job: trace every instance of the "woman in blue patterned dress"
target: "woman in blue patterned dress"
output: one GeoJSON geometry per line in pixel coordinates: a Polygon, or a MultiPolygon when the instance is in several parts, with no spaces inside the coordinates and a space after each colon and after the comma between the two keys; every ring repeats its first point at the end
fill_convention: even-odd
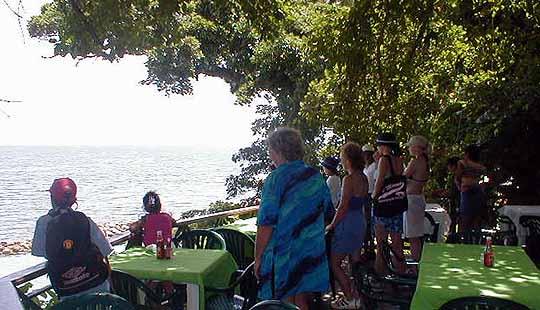
{"type": "Polygon", "coordinates": [[[259,298],[285,300],[295,304],[302,309],[308,309],[310,292],[327,292],[329,287],[329,271],[325,248],[325,219],[328,223],[332,218],[334,211],[329,191],[323,177],[319,171],[305,164],[302,160],[304,153],[303,142],[299,131],[289,128],[280,128],[270,134],[267,141],[269,156],[276,168],[265,180],[257,222],[258,227],[257,231],[255,255],[255,273],[259,280],[259,298]]]}

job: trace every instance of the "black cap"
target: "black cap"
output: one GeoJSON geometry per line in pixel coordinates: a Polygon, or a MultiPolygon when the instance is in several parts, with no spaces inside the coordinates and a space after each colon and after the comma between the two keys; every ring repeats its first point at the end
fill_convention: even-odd
{"type": "Polygon", "coordinates": [[[395,145],[397,144],[396,137],[393,133],[385,132],[387,133],[382,133],[377,136],[377,140],[376,141],[377,145],[395,145]]]}
{"type": "Polygon", "coordinates": [[[329,156],[330,157],[327,157],[321,162],[322,166],[332,171],[337,172],[337,168],[339,164],[339,160],[333,157],[329,156]]]}

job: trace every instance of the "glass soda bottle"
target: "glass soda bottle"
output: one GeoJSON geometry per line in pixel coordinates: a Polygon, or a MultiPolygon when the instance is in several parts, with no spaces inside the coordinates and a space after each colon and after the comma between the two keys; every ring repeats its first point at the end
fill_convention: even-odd
{"type": "Polygon", "coordinates": [[[157,234],[156,239],[156,255],[157,259],[164,259],[165,257],[165,246],[163,238],[163,235],[161,230],[159,230],[155,233],[157,234]]]}
{"type": "Polygon", "coordinates": [[[484,254],[483,261],[485,266],[488,267],[493,267],[494,263],[494,254],[492,244],[492,239],[489,235],[487,238],[486,236],[486,245],[484,250],[484,254]]]}
{"type": "Polygon", "coordinates": [[[171,259],[172,253],[172,248],[171,239],[172,238],[168,237],[166,242],[165,259],[171,259]]]}

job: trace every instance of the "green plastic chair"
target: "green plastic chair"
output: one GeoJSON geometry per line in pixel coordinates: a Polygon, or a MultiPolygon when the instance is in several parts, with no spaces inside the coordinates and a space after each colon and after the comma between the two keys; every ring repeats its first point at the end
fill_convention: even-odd
{"type": "Polygon", "coordinates": [[[455,299],[448,302],[443,305],[439,310],[475,310],[479,309],[486,310],[529,310],[529,308],[523,305],[513,301],[494,297],[482,296],[472,296],[470,297],[464,297],[455,299]]]}
{"type": "Polygon", "coordinates": [[[299,310],[299,308],[294,305],[277,300],[267,300],[258,303],[249,310],[299,310]]]}
{"type": "Polygon", "coordinates": [[[28,296],[17,287],[15,287],[20,299],[21,303],[23,306],[25,310],[42,310],[42,308],[38,305],[28,296]]]}
{"type": "Polygon", "coordinates": [[[184,248],[197,249],[211,249],[226,250],[226,245],[225,241],[218,233],[208,230],[191,230],[182,232],[179,236],[175,236],[173,240],[176,247],[184,248]]]}
{"type": "Polygon", "coordinates": [[[440,227],[440,223],[435,221],[431,214],[430,214],[426,211],[425,210],[424,215],[425,219],[429,222],[430,226],[430,233],[426,233],[424,236],[424,240],[428,242],[432,242],[434,243],[438,242],[438,236],[440,227]]]}
{"type": "Polygon", "coordinates": [[[232,310],[239,309],[235,307],[235,301],[239,296],[243,300],[241,310],[247,310],[257,302],[257,280],[254,273],[254,261],[226,288],[204,287],[207,292],[212,293],[206,302],[206,310],[232,310]],[[236,288],[240,286],[240,295],[235,295],[236,288]]]}
{"type": "Polygon", "coordinates": [[[229,251],[235,260],[239,268],[243,270],[249,266],[254,260],[254,254],[255,242],[247,235],[237,230],[226,228],[217,228],[213,230],[221,236],[222,236],[225,241],[227,251],[229,251]]]}
{"type": "Polygon", "coordinates": [[[140,308],[143,308],[149,306],[160,306],[171,297],[161,298],[150,288],[142,281],[127,273],[117,270],[112,270],[111,274],[112,288],[112,292],[140,308]]]}
{"type": "Polygon", "coordinates": [[[127,301],[121,297],[113,294],[107,293],[95,293],[79,296],[69,297],[54,306],[53,306],[52,310],[135,310],[135,307],[127,301]]]}

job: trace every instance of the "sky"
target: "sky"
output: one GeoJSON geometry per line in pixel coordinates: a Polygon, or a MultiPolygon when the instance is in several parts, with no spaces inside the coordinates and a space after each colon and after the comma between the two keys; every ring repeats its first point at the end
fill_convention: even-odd
{"type": "MultiPolygon", "coordinates": [[[[23,23],[23,36],[16,16],[0,0],[0,31],[2,39],[0,50],[0,99],[21,100],[20,104],[0,102],[0,145],[168,145],[229,147],[235,149],[249,145],[252,140],[251,123],[255,118],[254,107],[241,107],[233,104],[235,99],[226,83],[217,78],[203,77],[194,83],[194,94],[189,96],[174,95],[167,97],[153,86],[144,86],[137,83],[146,77],[145,57],[128,56],[116,63],[94,59],[85,60],[78,63],[69,57],[43,58],[53,54],[53,44],[30,38],[23,23]]],[[[26,20],[39,13],[40,6],[48,1],[38,0],[23,0],[24,10],[22,14],[26,20]]],[[[15,10],[19,0],[5,0],[15,10]]]]}

